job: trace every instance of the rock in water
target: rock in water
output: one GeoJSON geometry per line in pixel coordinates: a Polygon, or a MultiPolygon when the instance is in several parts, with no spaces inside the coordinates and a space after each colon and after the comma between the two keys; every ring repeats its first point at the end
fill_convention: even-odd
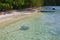
{"type": "Polygon", "coordinates": [[[30,28],[27,26],[21,26],[20,30],[28,30],[30,28]]]}
{"type": "Polygon", "coordinates": [[[55,10],[55,8],[52,8],[52,10],[55,10]]]}

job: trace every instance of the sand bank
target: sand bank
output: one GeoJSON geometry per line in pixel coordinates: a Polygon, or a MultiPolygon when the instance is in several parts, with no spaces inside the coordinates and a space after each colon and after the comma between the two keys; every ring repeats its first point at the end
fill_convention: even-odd
{"type": "Polygon", "coordinates": [[[9,26],[8,25],[13,23],[17,21],[31,16],[35,14],[36,12],[31,13],[33,12],[25,12],[27,11],[23,12],[18,12],[14,11],[12,12],[11,13],[11,14],[0,15],[0,27],[1,29],[5,27],[5,26],[9,26]]]}

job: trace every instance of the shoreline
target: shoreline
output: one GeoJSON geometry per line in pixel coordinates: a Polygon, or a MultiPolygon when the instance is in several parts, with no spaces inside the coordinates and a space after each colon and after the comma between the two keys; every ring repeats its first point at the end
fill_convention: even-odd
{"type": "Polygon", "coordinates": [[[5,28],[5,26],[7,26],[19,20],[31,17],[31,16],[36,14],[38,12],[27,12],[29,11],[25,12],[17,12],[13,11],[11,14],[1,15],[0,16],[0,29],[5,28]]]}

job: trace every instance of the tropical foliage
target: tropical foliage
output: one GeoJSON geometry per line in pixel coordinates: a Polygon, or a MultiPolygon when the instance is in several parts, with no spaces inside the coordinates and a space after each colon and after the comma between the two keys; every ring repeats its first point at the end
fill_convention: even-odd
{"type": "Polygon", "coordinates": [[[38,7],[42,5],[43,4],[43,0],[0,0],[0,10],[4,10],[11,9],[17,9],[30,7],[38,7]]]}
{"type": "Polygon", "coordinates": [[[42,5],[47,6],[60,6],[60,0],[43,0],[44,2],[44,4],[42,5]]]}

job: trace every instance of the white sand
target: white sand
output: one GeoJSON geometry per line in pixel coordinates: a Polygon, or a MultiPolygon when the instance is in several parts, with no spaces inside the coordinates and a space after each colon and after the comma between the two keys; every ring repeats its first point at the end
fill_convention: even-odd
{"type": "MultiPolygon", "coordinates": [[[[8,15],[8,13],[4,15],[0,15],[0,22],[6,21],[12,19],[14,17],[25,15],[29,15],[33,13],[36,13],[38,11],[33,12],[25,11],[20,12],[16,12],[16,10],[14,11],[12,10],[8,15]]],[[[4,13],[3,11],[2,13],[4,13]]]]}
{"type": "Polygon", "coordinates": [[[33,15],[34,14],[36,13],[34,12],[35,13],[29,12],[24,11],[26,12],[22,11],[24,12],[18,12],[14,11],[9,14],[1,15],[0,16],[0,28],[6,27],[5,26],[10,24],[18,20],[29,17],[33,15]]]}

